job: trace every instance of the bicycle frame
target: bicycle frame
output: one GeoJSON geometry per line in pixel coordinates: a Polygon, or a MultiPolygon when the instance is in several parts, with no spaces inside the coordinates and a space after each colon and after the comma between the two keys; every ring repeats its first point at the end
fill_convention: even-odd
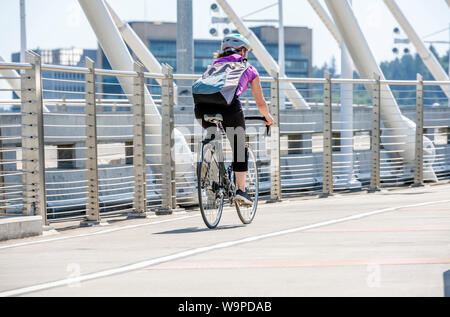
{"type": "MultiPolygon", "coordinates": [[[[215,124],[218,131],[220,131],[220,140],[216,140],[216,133],[208,139],[202,140],[202,150],[201,152],[203,156],[205,146],[214,142],[214,147],[215,151],[218,155],[219,165],[219,171],[221,179],[221,185],[220,185],[224,192],[226,198],[230,199],[231,204],[235,203],[234,202],[234,198],[236,191],[236,181],[232,169],[232,165],[225,169],[225,163],[223,149],[223,142],[227,135],[225,130],[221,121],[212,120],[211,123],[215,124]]],[[[245,117],[245,120],[252,121],[265,121],[265,117],[255,116],[251,116],[249,117],[245,117]]],[[[266,136],[270,136],[270,128],[271,127],[267,126],[266,136]]]]}
{"type": "Polygon", "coordinates": [[[231,165],[227,168],[225,167],[225,163],[223,151],[223,142],[226,137],[226,132],[221,122],[215,122],[217,128],[220,132],[220,139],[218,140],[216,139],[216,135],[208,139],[202,140],[202,156],[204,152],[204,147],[209,144],[213,144],[213,153],[216,153],[218,156],[219,170],[221,182],[220,187],[223,191],[224,197],[229,199],[232,206],[234,203],[235,189],[236,185],[232,180],[234,175],[232,169],[231,165]]]}
{"type": "MultiPolygon", "coordinates": [[[[255,178],[249,183],[255,186],[253,193],[255,198],[251,205],[244,204],[241,200],[237,201],[236,196],[237,183],[236,176],[233,171],[233,164],[226,167],[223,149],[223,142],[227,135],[222,123],[222,119],[220,115],[205,115],[205,120],[215,125],[217,129],[202,141],[201,152],[199,159],[197,174],[198,176],[198,191],[201,213],[203,219],[208,228],[212,229],[216,228],[221,219],[224,201],[228,199],[231,206],[235,205],[240,220],[246,225],[251,223],[255,216],[258,203],[258,186],[258,165],[254,154],[250,146],[246,145],[249,149],[248,153],[251,155],[254,168],[255,178]],[[208,203],[204,206],[203,189],[216,196],[214,197],[214,205],[218,198],[221,204],[218,206],[213,205],[213,208],[208,208],[208,203]],[[218,170],[213,172],[213,180],[209,175],[211,166],[216,166],[218,170]],[[211,209],[217,209],[216,214],[213,213],[213,219],[208,211],[211,209]],[[207,170],[203,170],[203,166],[207,166],[207,170]],[[218,132],[220,130],[220,138],[218,132]]],[[[249,117],[245,120],[265,120],[265,118],[257,117],[249,117]]],[[[269,136],[270,129],[268,126],[267,131],[269,136]]]]}

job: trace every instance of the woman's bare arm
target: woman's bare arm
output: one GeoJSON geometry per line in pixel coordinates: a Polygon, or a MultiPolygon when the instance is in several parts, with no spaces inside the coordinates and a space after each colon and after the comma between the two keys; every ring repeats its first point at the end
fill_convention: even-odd
{"type": "Polygon", "coordinates": [[[267,122],[270,126],[274,125],[274,121],[269,111],[267,104],[263,95],[260,78],[258,77],[257,77],[250,83],[250,87],[256,103],[258,108],[261,113],[266,119],[267,122]]]}

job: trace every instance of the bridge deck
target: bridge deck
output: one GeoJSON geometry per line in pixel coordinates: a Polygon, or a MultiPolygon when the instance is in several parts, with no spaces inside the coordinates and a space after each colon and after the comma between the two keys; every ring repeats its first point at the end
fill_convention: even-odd
{"type": "Polygon", "coordinates": [[[231,209],[225,212],[219,230],[206,230],[198,212],[159,217],[154,219],[110,222],[109,226],[66,230],[58,230],[58,234],[42,237],[10,241],[0,243],[0,295],[57,296],[318,296],[443,296],[445,287],[449,288],[450,252],[450,184],[381,192],[374,194],[348,194],[325,199],[291,200],[275,204],[262,204],[255,221],[251,226],[242,226],[235,212],[231,209]]]}

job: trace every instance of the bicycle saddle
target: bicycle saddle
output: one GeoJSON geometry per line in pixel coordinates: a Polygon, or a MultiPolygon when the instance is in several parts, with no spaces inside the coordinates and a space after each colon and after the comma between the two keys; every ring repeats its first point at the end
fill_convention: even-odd
{"type": "Polygon", "coordinates": [[[213,123],[223,122],[223,116],[220,114],[216,114],[214,115],[210,114],[206,114],[205,116],[204,114],[204,119],[206,122],[213,123]]]}

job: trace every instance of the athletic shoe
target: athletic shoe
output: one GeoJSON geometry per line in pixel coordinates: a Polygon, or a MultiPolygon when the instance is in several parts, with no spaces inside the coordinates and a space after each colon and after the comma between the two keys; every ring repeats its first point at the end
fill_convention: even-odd
{"type": "Polygon", "coordinates": [[[253,205],[253,201],[249,194],[246,192],[241,191],[243,190],[237,190],[235,199],[236,199],[237,202],[244,205],[249,205],[249,206],[253,205]]]}

